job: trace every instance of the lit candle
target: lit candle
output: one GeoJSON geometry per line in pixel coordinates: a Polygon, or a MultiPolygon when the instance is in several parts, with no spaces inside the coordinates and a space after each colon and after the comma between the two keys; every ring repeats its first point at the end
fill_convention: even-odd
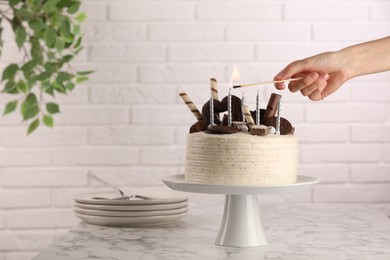
{"type": "Polygon", "coordinates": [[[275,134],[278,135],[280,135],[280,120],[281,104],[281,97],[278,102],[277,118],[276,125],[276,130],[275,134]]]}
{"type": "Polygon", "coordinates": [[[245,100],[244,91],[242,94],[241,105],[242,119],[243,122],[245,122],[245,115],[244,110],[245,100]]]}
{"type": "Polygon", "coordinates": [[[231,88],[229,88],[228,101],[228,126],[231,126],[232,124],[232,109],[231,104],[232,106],[231,101],[231,88]]]}
{"type": "Polygon", "coordinates": [[[260,114],[259,99],[259,90],[257,90],[256,103],[256,125],[260,125],[260,114]]]}
{"type": "Polygon", "coordinates": [[[214,124],[214,107],[213,96],[211,96],[210,101],[210,125],[213,126],[214,124]]]}

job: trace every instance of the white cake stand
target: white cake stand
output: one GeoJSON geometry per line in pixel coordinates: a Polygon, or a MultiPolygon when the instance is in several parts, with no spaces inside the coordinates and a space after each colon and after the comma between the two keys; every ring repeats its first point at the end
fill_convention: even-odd
{"type": "Polygon", "coordinates": [[[215,243],[220,246],[243,247],[261,246],[267,244],[266,236],[262,227],[257,201],[257,194],[281,193],[302,190],[306,189],[319,182],[319,178],[299,175],[296,182],[292,184],[278,185],[224,185],[202,184],[190,182],[185,180],[183,175],[173,175],[162,178],[162,181],[169,187],[174,190],[187,192],[213,194],[226,194],[223,217],[222,221],[215,243]]]}

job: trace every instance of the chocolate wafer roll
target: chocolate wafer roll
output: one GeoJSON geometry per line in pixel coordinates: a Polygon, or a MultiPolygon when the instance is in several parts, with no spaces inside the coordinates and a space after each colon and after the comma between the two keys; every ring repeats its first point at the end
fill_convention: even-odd
{"type": "Polygon", "coordinates": [[[197,120],[201,120],[203,119],[202,115],[198,109],[196,107],[188,96],[187,93],[180,93],[179,95],[190,110],[196,118],[197,120]]]}
{"type": "Polygon", "coordinates": [[[211,96],[214,98],[212,99],[218,100],[218,91],[217,80],[214,78],[210,78],[210,84],[211,96]]]}
{"type": "Polygon", "coordinates": [[[278,103],[281,97],[281,95],[274,93],[272,93],[268,102],[268,104],[265,112],[263,117],[262,118],[262,123],[266,122],[267,120],[268,119],[274,117],[276,114],[278,106],[278,103]]]}
{"type": "Polygon", "coordinates": [[[244,115],[248,125],[254,125],[255,123],[250,111],[248,107],[249,106],[244,105],[243,108],[244,115]]]}

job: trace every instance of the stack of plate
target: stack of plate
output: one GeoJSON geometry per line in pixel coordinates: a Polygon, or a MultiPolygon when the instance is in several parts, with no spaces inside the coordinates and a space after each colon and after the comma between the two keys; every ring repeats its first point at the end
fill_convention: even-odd
{"type": "Polygon", "coordinates": [[[109,226],[131,227],[142,226],[153,226],[173,223],[185,216],[187,210],[188,202],[186,197],[176,194],[165,194],[151,195],[142,192],[142,196],[148,199],[132,198],[127,200],[119,199],[117,194],[109,193],[85,193],[83,194],[77,194],[73,196],[75,202],[73,208],[77,217],[89,224],[109,226]]]}

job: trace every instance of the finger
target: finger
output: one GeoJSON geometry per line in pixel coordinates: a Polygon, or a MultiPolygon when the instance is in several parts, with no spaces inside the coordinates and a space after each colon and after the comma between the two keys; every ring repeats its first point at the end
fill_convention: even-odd
{"type": "Polygon", "coordinates": [[[289,90],[294,93],[300,90],[309,86],[315,82],[319,77],[319,74],[316,72],[312,72],[306,76],[301,80],[290,82],[288,86],[289,90]]]}
{"type": "Polygon", "coordinates": [[[329,77],[329,74],[326,73],[319,76],[319,78],[310,85],[300,90],[301,94],[304,96],[308,96],[314,91],[319,88],[323,87],[324,83],[326,82],[329,77]]]}
{"type": "Polygon", "coordinates": [[[324,89],[326,88],[328,82],[326,81],[324,81],[324,83],[310,94],[309,96],[308,94],[308,98],[313,101],[320,101],[324,99],[325,97],[324,93],[324,89]]]}
{"type": "Polygon", "coordinates": [[[273,85],[277,88],[275,89],[281,90],[285,89],[285,84],[283,83],[276,83],[273,85]]]}
{"type": "Polygon", "coordinates": [[[283,80],[291,78],[294,75],[305,71],[305,67],[306,65],[304,61],[303,60],[299,60],[293,62],[288,65],[274,77],[274,80],[283,80]]]}

